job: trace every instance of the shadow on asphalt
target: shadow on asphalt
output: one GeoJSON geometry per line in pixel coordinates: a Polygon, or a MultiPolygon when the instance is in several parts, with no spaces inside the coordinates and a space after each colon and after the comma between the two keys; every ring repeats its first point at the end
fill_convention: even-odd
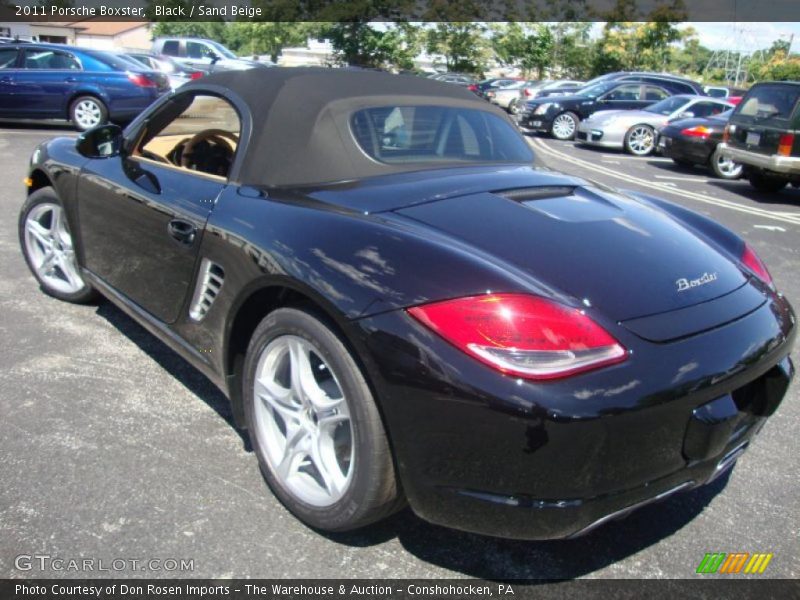
{"type": "Polygon", "coordinates": [[[746,179],[732,180],[717,179],[707,168],[700,166],[683,166],[672,163],[666,163],[654,161],[648,161],[647,165],[675,174],[685,174],[689,176],[704,176],[709,178],[707,185],[713,186],[727,192],[762,204],[777,205],[783,205],[793,207],[800,205],[800,190],[789,186],[778,193],[759,192],[752,187],[746,179]]]}
{"type": "Polygon", "coordinates": [[[97,307],[96,314],[106,320],[154,360],[173,377],[210,407],[237,432],[246,451],[251,452],[248,434],[235,426],[229,400],[212,382],[185,360],[108,300],[102,299],[97,307]]]}
{"type": "MultiPolygon", "coordinates": [[[[714,497],[727,485],[729,473],[709,485],[677,495],[659,503],[643,507],[624,519],[607,524],[587,535],[573,540],[534,542],[494,538],[462,532],[430,524],[417,517],[407,508],[386,520],[357,531],[339,534],[320,533],[333,542],[354,547],[370,547],[396,538],[407,552],[431,564],[475,578],[502,580],[516,579],[539,580],[570,579],[589,574],[636,553],[670,536],[698,516],[714,497]]],[[[238,433],[246,450],[251,451],[247,433],[236,428],[233,422],[229,401],[216,386],[181,357],[110,302],[103,300],[95,312],[106,320],[209,406],[238,433]]]]}
{"type": "MultiPolygon", "coordinates": [[[[493,580],[527,579],[533,580],[571,579],[589,574],[632,555],[672,535],[698,516],[714,497],[724,489],[730,476],[730,471],[712,483],[639,509],[626,518],[609,523],[582,537],[571,540],[541,541],[535,542],[494,538],[452,530],[430,524],[420,519],[407,509],[385,521],[355,532],[325,536],[333,541],[351,546],[370,546],[396,538],[408,552],[420,559],[440,567],[472,577],[493,580]]],[[[687,575],[694,570],[694,564],[687,564],[687,575]]],[[[626,577],[635,577],[636,573],[627,573],[626,577]]]]}

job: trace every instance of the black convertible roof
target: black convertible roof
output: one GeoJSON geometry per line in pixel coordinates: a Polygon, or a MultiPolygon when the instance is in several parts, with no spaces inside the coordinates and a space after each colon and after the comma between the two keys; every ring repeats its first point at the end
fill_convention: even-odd
{"type": "Polygon", "coordinates": [[[225,88],[240,98],[250,112],[252,129],[246,151],[237,177],[241,184],[259,186],[299,186],[357,179],[371,176],[430,168],[443,168],[447,164],[388,164],[376,161],[363,152],[350,132],[350,115],[360,108],[397,105],[438,105],[471,108],[494,113],[510,123],[506,114],[463,87],[409,75],[399,75],[370,71],[317,68],[257,68],[248,70],[214,73],[183,86],[182,91],[225,88]]]}

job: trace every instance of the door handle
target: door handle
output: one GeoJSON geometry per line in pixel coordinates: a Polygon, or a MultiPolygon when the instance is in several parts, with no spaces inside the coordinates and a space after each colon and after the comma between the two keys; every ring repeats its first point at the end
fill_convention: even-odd
{"type": "Polygon", "coordinates": [[[191,245],[195,240],[197,228],[191,223],[178,219],[174,219],[169,222],[167,227],[169,235],[182,244],[191,245]]]}
{"type": "Polygon", "coordinates": [[[67,76],[64,81],[67,83],[73,83],[77,81],[77,78],[73,76],[67,76]]]}

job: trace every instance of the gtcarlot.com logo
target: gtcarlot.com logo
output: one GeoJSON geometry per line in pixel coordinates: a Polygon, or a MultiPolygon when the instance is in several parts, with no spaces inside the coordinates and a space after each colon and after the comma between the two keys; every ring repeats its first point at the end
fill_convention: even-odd
{"type": "Polygon", "coordinates": [[[702,574],[762,574],[766,569],[773,556],[773,553],[744,553],[706,553],[700,564],[697,568],[696,572],[702,574]]]}
{"type": "Polygon", "coordinates": [[[55,557],[43,554],[23,554],[16,557],[14,563],[17,570],[26,571],[89,572],[154,571],[178,572],[194,571],[194,560],[182,558],[118,558],[108,559],[87,557],[73,558],[55,557]]]}

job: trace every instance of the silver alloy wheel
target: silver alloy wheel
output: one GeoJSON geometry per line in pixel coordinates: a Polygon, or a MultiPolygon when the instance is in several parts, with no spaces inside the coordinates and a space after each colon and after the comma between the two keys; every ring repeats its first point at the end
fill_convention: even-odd
{"type": "Polygon", "coordinates": [[[86,286],[79,273],[71,237],[61,206],[54,203],[42,203],[33,207],[26,217],[24,238],[26,253],[32,266],[41,280],[55,291],[70,294],[77,293],[86,286]]]}
{"type": "Polygon", "coordinates": [[[565,113],[556,117],[553,122],[552,131],[555,137],[559,139],[564,140],[571,138],[575,134],[576,124],[575,119],[571,116],[565,113]]]}
{"type": "Polygon", "coordinates": [[[637,126],[632,130],[628,136],[628,147],[633,154],[640,155],[644,155],[648,154],[653,150],[655,142],[655,136],[653,131],[650,127],[644,126],[637,126]]]}
{"type": "Polygon", "coordinates": [[[73,118],[77,125],[82,129],[90,129],[100,124],[102,119],[102,109],[98,102],[89,98],[85,98],[76,104],[73,110],[73,118]]]}
{"type": "Polygon", "coordinates": [[[515,98],[516,99],[512,99],[509,105],[509,110],[510,114],[514,115],[518,114],[519,110],[519,104],[517,99],[515,98]]]}
{"type": "Polygon", "coordinates": [[[332,506],[344,496],[352,479],[355,465],[353,430],[348,403],[334,373],[321,357],[320,352],[306,339],[292,335],[282,335],[270,342],[262,351],[257,364],[254,386],[255,432],[270,469],[282,486],[298,500],[317,507],[332,506]]]}
{"type": "Polygon", "coordinates": [[[717,168],[720,174],[727,178],[735,179],[741,176],[743,168],[741,164],[737,163],[730,159],[718,154],[716,158],[717,168]]]}

